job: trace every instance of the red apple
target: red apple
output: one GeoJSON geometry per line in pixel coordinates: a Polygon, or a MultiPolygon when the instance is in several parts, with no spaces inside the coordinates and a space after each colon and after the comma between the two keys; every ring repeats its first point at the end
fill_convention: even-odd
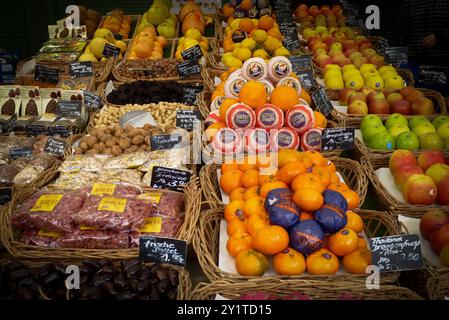
{"type": "Polygon", "coordinates": [[[409,204],[414,205],[431,205],[435,202],[437,195],[437,189],[433,180],[429,177],[425,175],[421,174],[415,174],[408,178],[403,188],[403,197],[409,204]]]}
{"type": "Polygon", "coordinates": [[[417,163],[420,168],[424,171],[425,171],[433,165],[436,164],[440,163],[444,164],[445,162],[444,156],[442,152],[435,150],[425,150],[418,156],[417,163]]]}
{"type": "Polygon", "coordinates": [[[356,93],[357,92],[353,89],[348,88],[344,88],[341,92],[340,90],[339,99],[339,103],[342,105],[348,105],[348,100],[350,95],[354,93],[356,93]]]}
{"type": "Polygon", "coordinates": [[[360,90],[358,90],[362,93],[363,93],[367,98],[369,94],[373,92],[378,92],[375,90],[370,88],[364,87],[360,90]]]}
{"type": "Polygon", "coordinates": [[[416,90],[415,88],[411,87],[405,87],[399,91],[402,96],[403,96],[406,100],[408,96],[416,90]]]}
{"type": "Polygon", "coordinates": [[[409,93],[406,97],[407,100],[412,103],[417,100],[425,97],[423,93],[420,91],[415,89],[413,92],[409,93]]]}
{"type": "Polygon", "coordinates": [[[367,98],[364,94],[359,92],[354,92],[356,93],[349,94],[348,101],[348,105],[357,100],[360,100],[366,103],[367,103],[367,98]]]}
{"type": "Polygon", "coordinates": [[[363,65],[368,63],[368,59],[367,58],[362,56],[357,56],[359,57],[356,57],[353,61],[354,66],[358,69],[360,69],[361,65],[362,67],[363,65]]]}
{"type": "Polygon", "coordinates": [[[407,165],[397,168],[394,174],[394,178],[395,184],[399,190],[403,190],[403,188],[408,178],[416,174],[424,174],[424,173],[421,168],[416,165],[407,165]]]}
{"type": "Polygon", "coordinates": [[[334,41],[336,41],[334,37],[331,36],[327,37],[324,41],[324,43],[329,47],[331,47],[332,44],[336,42],[334,41]]]}
{"type": "Polygon", "coordinates": [[[422,217],[420,221],[420,232],[423,237],[428,240],[431,237],[432,233],[439,229],[440,227],[449,223],[449,215],[445,213],[440,209],[431,209],[425,213],[422,217]]]}
{"type": "Polygon", "coordinates": [[[397,150],[392,153],[392,154],[389,160],[389,168],[393,175],[395,174],[396,170],[400,168],[401,167],[413,165],[417,165],[416,159],[414,153],[408,150],[397,150]]]}
{"type": "Polygon", "coordinates": [[[384,57],[377,54],[370,58],[370,63],[373,64],[379,68],[385,65],[385,62],[384,57]]]}
{"type": "Polygon", "coordinates": [[[370,103],[369,104],[369,113],[372,114],[390,114],[390,106],[388,102],[384,99],[377,99],[370,103]]]}
{"type": "Polygon", "coordinates": [[[431,115],[435,113],[435,111],[433,103],[430,99],[424,97],[414,100],[411,107],[413,114],[418,115],[431,115]]]}
{"type": "Polygon", "coordinates": [[[356,100],[349,104],[347,112],[349,113],[347,114],[355,114],[364,115],[368,114],[368,108],[367,104],[363,101],[360,100],[356,100]]]}
{"type": "Polygon", "coordinates": [[[449,242],[449,224],[445,224],[435,231],[432,234],[430,238],[430,242],[432,250],[438,255],[439,255],[442,248],[446,246],[449,242]]]}
{"type": "Polygon", "coordinates": [[[385,95],[385,91],[384,94],[386,97],[387,101],[391,104],[395,101],[400,100],[404,99],[403,98],[401,94],[396,92],[388,94],[389,95],[385,95]]]}
{"type": "Polygon", "coordinates": [[[367,99],[369,104],[375,101],[376,100],[384,100],[386,99],[384,94],[382,92],[378,91],[374,91],[374,92],[369,93],[367,99]]]}
{"type": "Polygon", "coordinates": [[[364,42],[366,43],[363,43],[359,44],[359,51],[364,55],[365,55],[364,52],[368,49],[372,49],[373,47],[374,46],[370,43],[364,42]]]}
{"type": "Polygon", "coordinates": [[[438,182],[437,187],[438,192],[437,197],[437,203],[440,205],[449,205],[449,175],[446,175],[442,180],[438,182]]]}
{"type": "Polygon", "coordinates": [[[412,108],[410,104],[407,100],[403,99],[401,99],[399,100],[393,101],[391,105],[391,112],[394,113],[398,113],[404,115],[411,115],[412,113],[412,108]]]}

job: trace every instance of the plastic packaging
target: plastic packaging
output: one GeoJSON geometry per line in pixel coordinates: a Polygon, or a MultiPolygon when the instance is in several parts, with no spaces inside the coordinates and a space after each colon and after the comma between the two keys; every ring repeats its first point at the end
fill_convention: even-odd
{"type": "Polygon", "coordinates": [[[145,224],[138,232],[134,232],[130,234],[130,247],[138,247],[139,243],[139,236],[153,236],[169,238],[174,238],[176,237],[183,222],[183,219],[179,218],[175,218],[158,216],[154,216],[146,219],[145,224]]]}
{"type": "Polygon", "coordinates": [[[149,160],[149,153],[144,151],[139,151],[131,153],[122,155],[112,158],[106,160],[102,168],[106,170],[115,169],[129,169],[136,168],[142,165],[149,160]]]}
{"type": "Polygon", "coordinates": [[[81,171],[86,171],[91,172],[100,171],[103,167],[104,161],[109,157],[104,155],[72,155],[67,158],[61,165],[59,169],[60,172],[73,172],[83,170],[81,171]]]}
{"type": "Polygon", "coordinates": [[[36,180],[43,172],[53,166],[57,161],[52,155],[41,153],[36,156],[26,165],[24,169],[17,174],[14,179],[14,183],[18,185],[24,185],[29,184],[36,180]]]}
{"type": "Polygon", "coordinates": [[[58,247],[63,248],[72,248],[95,249],[124,249],[129,248],[129,237],[128,233],[119,233],[111,231],[98,230],[92,229],[86,230],[78,230],[72,233],[63,235],[57,239],[56,243],[58,247]]]}
{"type": "Polygon", "coordinates": [[[162,190],[151,190],[153,191],[145,192],[137,197],[141,199],[150,200],[152,204],[153,208],[152,214],[167,217],[184,217],[184,212],[185,200],[183,194],[178,192],[162,190]]]}
{"type": "Polygon", "coordinates": [[[3,164],[1,165],[0,166],[0,186],[3,187],[8,187],[13,185],[15,176],[19,173],[19,169],[13,165],[7,164],[3,164]]]}

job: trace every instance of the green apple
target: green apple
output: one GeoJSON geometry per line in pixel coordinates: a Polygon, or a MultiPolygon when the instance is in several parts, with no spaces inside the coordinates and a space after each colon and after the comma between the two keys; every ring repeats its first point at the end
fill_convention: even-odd
{"type": "Polygon", "coordinates": [[[388,129],[393,126],[398,124],[402,124],[406,126],[408,129],[408,121],[405,116],[402,115],[397,113],[393,113],[395,114],[390,115],[387,120],[385,124],[385,125],[387,128],[388,129]]]}
{"type": "Polygon", "coordinates": [[[440,124],[438,128],[437,129],[437,133],[440,137],[444,139],[449,138],[449,122],[445,122],[441,124],[440,124]]]}
{"type": "Polygon", "coordinates": [[[428,133],[421,135],[419,138],[420,143],[420,147],[421,149],[430,150],[437,150],[441,151],[444,150],[444,142],[442,138],[435,133],[428,133]]]}
{"type": "Polygon", "coordinates": [[[415,126],[412,130],[418,137],[419,139],[422,135],[430,133],[435,134],[436,134],[436,131],[432,124],[429,122],[427,123],[422,123],[415,126]]]}
{"type": "Polygon", "coordinates": [[[417,125],[418,125],[422,123],[430,123],[430,121],[426,118],[428,117],[422,116],[413,116],[409,121],[409,126],[412,131],[417,125]]]}
{"type": "Polygon", "coordinates": [[[369,127],[377,125],[383,125],[382,119],[379,116],[375,115],[367,115],[362,119],[361,126],[362,135],[363,133],[367,127],[369,127]]]}
{"type": "Polygon", "coordinates": [[[380,150],[390,151],[395,150],[395,142],[393,138],[389,133],[385,132],[381,132],[373,136],[369,141],[369,147],[373,149],[380,150]]]}
{"type": "Polygon", "coordinates": [[[393,126],[391,126],[388,130],[388,132],[395,140],[401,133],[408,132],[411,130],[406,125],[402,124],[397,124],[393,126]]]}
{"type": "Polygon", "coordinates": [[[399,150],[415,150],[419,149],[419,141],[417,136],[412,132],[406,132],[402,133],[395,139],[396,147],[399,150]]]}
{"type": "Polygon", "coordinates": [[[438,115],[432,122],[437,131],[439,129],[440,125],[442,125],[444,123],[449,122],[449,116],[445,115],[438,115]]]}
{"type": "Polygon", "coordinates": [[[372,137],[373,137],[380,133],[388,133],[386,128],[382,125],[376,124],[378,125],[371,126],[366,128],[364,132],[362,133],[364,142],[368,145],[370,142],[372,137]]]}
{"type": "Polygon", "coordinates": [[[431,167],[426,170],[425,174],[431,178],[435,183],[437,185],[445,176],[449,174],[449,166],[445,164],[439,163],[432,165],[431,167]]]}

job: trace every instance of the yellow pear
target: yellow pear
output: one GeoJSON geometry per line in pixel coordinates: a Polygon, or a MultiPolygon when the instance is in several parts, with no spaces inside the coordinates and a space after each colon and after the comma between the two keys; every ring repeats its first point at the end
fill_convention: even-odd
{"type": "Polygon", "coordinates": [[[103,52],[105,44],[109,42],[106,39],[102,38],[94,38],[89,44],[90,52],[94,54],[97,59],[101,59],[103,55],[103,52]]]}

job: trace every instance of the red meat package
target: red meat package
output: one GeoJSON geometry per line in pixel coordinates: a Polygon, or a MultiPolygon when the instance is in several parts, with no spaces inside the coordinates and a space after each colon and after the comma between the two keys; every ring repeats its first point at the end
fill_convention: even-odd
{"type": "Polygon", "coordinates": [[[181,226],[183,222],[183,219],[179,218],[166,217],[160,216],[153,216],[145,219],[145,224],[138,232],[134,232],[130,235],[131,239],[131,247],[138,247],[139,243],[139,236],[154,236],[166,238],[175,238],[178,233],[181,226]]]}
{"type": "Polygon", "coordinates": [[[63,235],[57,239],[57,243],[58,247],[63,248],[72,248],[95,249],[124,249],[129,248],[129,234],[122,232],[116,232],[104,230],[98,230],[90,228],[80,227],[80,229],[72,233],[63,235]]]}
{"type": "Polygon", "coordinates": [[[162,216],[167,217],[178,218],[182,218],[184,213],[183,212],[185,204],[184,196],[182,193],[170,191],[162,190],[152,190],[141,194],[137,198],[150,200],[153,205],[153,214],[162,216]]]}
{"type": "Polygon", "coordinates": [[[31,229],[27,229],[21,234],[20,242],[23,242],[24,244],[43,247],[49,247],[54,248],[58,247],[57,241],[61,234],[57,232],[48,231],[41,229],[42,230],[31,229]]]}
{"type": "Polygon", "coordinates": [[[114,184],[98,182],[93,184],[89,189],[89,194],[91,195],[104,196],[108,195],[121,196],[133,196],[138,195],[142,193],[142,191],[139,187],[128,184],[114,184]]]}
{"type": "Polygon", "coordinates": [[[43,190],[33,195],[18,206],[11,219],[12,224],[16,227],[30,229],[44,229],[49,231],[62,232],[71,232],[73,228],[73,223],[72,214],[80,210],[86,199],[88,193],[84,190],[69,191],[63,190],[43,190]]]}

